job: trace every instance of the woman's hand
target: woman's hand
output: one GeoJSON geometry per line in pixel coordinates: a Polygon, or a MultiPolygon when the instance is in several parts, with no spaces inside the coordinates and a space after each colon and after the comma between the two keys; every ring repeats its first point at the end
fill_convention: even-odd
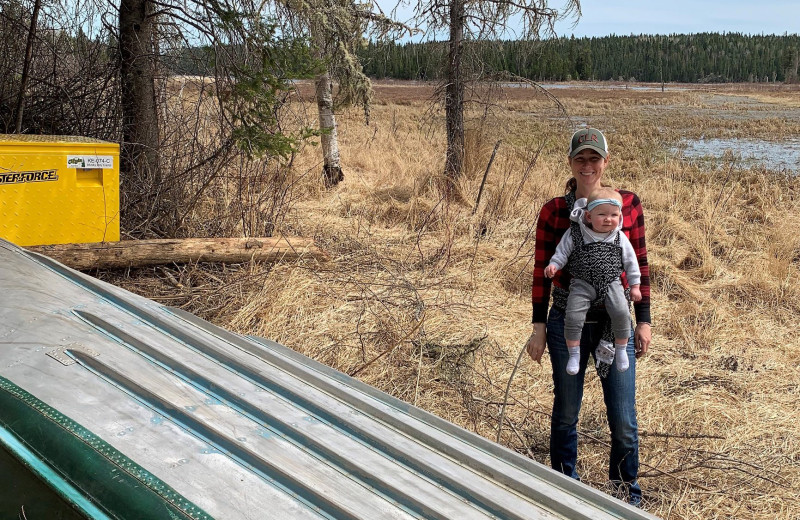
{"type": "Polygon", "coordinates": [[[641,301],[642,297],[641,291],[639,285],[632,285],[630,288],[630,293],[631,301],[636,302],[637,302],[641,301]]]}
{"type": "Polygon", "coordinates": [[[635,353],[636,359],[643,357],[647,353],[651,339],[651,324],[642,322],[637,324],[634,333],[635,353]]]}
{"type": "Polygon", "coordinates": [[[546,267],[544,271],[544,275],[548,278],[553,278],[559,269],[555,266],[555,265],[551,264],[546,267]]]}
{"type": "Polygon", "coordinates": [[[531,359],[541,364],[541,359],[546,347],[546,330],[545,323],[533,323],[533,331],[526,344],[526,350],[531,359]]]}

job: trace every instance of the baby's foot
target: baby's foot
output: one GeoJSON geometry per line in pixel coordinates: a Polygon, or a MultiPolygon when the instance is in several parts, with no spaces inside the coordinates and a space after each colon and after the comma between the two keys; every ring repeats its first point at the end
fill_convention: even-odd
{"type": "Polygon", "coordinates": [[[578,373],[580,364],[580,345],[575,347],[568,347],[569,357],[566,369],[566,372],[570,375],[575,375],[578,373]]]}
{"type": "Polygon", "coordinates": [[[627,349],[627,343],[625,344],[615,344],[615,365],[618,371],[622,372],[626,371],[629,367],[629,360],[626,349],[627,349]]]}

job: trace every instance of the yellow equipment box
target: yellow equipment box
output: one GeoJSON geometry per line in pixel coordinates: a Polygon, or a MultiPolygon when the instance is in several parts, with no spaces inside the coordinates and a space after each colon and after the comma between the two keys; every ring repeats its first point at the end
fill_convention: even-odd
{"type": "Polygon", "coordinates": [[[119,241],[119,144],[89,138],[70,136],[0,135],[0,237],[22,246],[111,241],[119,241]]]}

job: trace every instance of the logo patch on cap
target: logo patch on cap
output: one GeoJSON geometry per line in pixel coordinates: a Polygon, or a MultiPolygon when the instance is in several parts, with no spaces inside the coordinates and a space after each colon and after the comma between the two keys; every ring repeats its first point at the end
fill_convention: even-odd
{"type": "Polygon", "coordinates": [[[608,150],[607,142],[601,131],[593,128],[585,128],[575,132],[572,137],[568,154],[570,159],[585,149],[590,149],[600,154],[603,158],[607,158],[608,150]]]}

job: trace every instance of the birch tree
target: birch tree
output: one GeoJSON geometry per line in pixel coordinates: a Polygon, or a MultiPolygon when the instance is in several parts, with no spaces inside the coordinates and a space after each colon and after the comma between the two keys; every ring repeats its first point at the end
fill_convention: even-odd
{"type": "Polygon", "coordinates": [[[334,186],[344,179],[340,157],[335,112],[337,108],[350,105],[359,105],[364,108],[365,120],[369,121],[369,107],[373,93],[370,79],[364,73],[355,51],[363,44],[365,34],[380,38],[389,38],[409,30],[405,26],[393,21],[384,15],[376,4],[351,0],[289,0],[284,4],[278,4],[278,14],[290,22],[295,32],[308,35],[313,55],[320,67],[314,79],[321,137],[320,137],[323,160],[322,176],[326,187],[334,186]],[[338,95],[334,98],[333,81],[338,82],[338,95]]]}
{"type": "MultiPolygon", "coordinates": [[[[322,72],[315,77],[315,90],[321,134],[320,138],[323,158],[323,169],[322,174],[325,186],[330,187],[334,186],[344,179],[341,163],[338,142],[338,136],[335,118],[331,77],[326,67],[322,72]]],[[[324,56],[322,50],[324,43],[319,35],[315,35],[314,56],[318,61],[323,62],[324,56]]]]}
{"type": "Polygon", "coordinates": [[[447,146],[444,173],[446,195],[452,195],[456,180],[462,174],[464,155],[464,120],[465,86],[467,82],[463,68],[464,45],[471,40],[493,39],[514,33],[519,39],[537,39],[543,33],[553,35],[556,21],[572,14],[580,16],[580,0],[566,0],[562,9],[551,8],[547,0],[420,0],[415,7],[415,19],[418,24],[427,26],[430,31],[447,31],[449,47],[447,66],[447,77],[444,89],[444,102],[447,138],[447,146]]]}

